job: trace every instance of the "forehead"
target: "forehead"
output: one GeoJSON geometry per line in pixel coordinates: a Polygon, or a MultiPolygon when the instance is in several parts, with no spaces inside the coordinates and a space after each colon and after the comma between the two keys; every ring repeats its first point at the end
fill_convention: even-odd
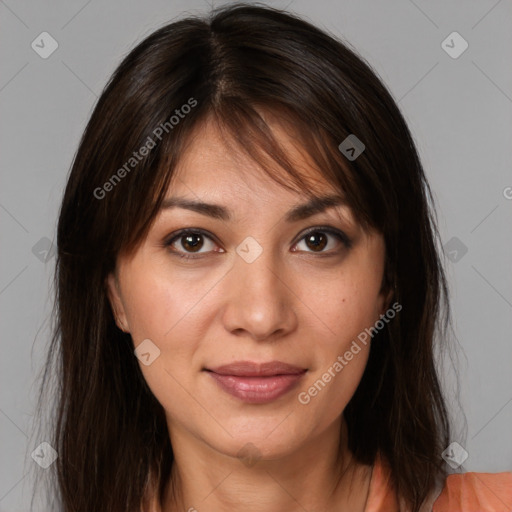
{"type": "MultiPolygon", "coordinates": [[[[257,145],[258,141],[254,140],[254,148],[242,148],[228,130],[210,117],[198,125],[191,134],[175,171],[170,190],[175,191],[203,194],[227,194],[226,199],[236,198],[237,194],[251,192],[274,196],[278,195],[282,200],[294,200],[305,195],[303,190],[296,186],[286,171],[257,145]],[[250,157],[249,151],[256,148],[258,152],[258,158],[250,157]],[[264,166],[277,181],[264,171],[264,166]],[[284,182],[289,188],[280,184],[284,182]]],[[[266,114],[264,118],[275,140],[293,166],[294,171],[301,176],[301,181],[308,190],[319,195],[340,192],[327,181],[306,151],[301,146],[299,139],[284,125],[276,120],[273,116],[266,114]]]]}

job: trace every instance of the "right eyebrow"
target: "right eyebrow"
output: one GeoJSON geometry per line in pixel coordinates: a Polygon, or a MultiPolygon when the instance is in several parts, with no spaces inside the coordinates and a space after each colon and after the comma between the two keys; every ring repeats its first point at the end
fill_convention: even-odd
{"type": "Polygon", "coordinates": [[[226,221],[231,220],[231,216],[227,208],[217,204],[201,202],[201,201],[192,200],[181,197],[171,197],[164,200],[160,209],[168,209],[178,207],[196,212],[217,219],[226,221]]]}

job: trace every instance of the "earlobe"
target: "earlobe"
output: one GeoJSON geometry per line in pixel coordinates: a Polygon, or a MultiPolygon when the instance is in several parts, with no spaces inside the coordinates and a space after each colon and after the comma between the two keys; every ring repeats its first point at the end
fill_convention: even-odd
{"type": "Polygon", "coordinates": [[[387,265],[386,265],[383,276],[381,285],[380,294],[382,302],[381,303],[381,314],[385,314],[389,309],[393,300],[396,296],[397,288],[395,279],[393,275],[390,271],[387,265]]]}
{"type": "Polygon", "coordinates": [[[107,294],[116,324],[122,331],[128,333],[129,329],[123,304],[121,299],[118,281],[113,271],[106,277],[106,284],[107,294]]]}
{"type": "Polygon", "coordinates": [[[387,287],[387,290],[382,290],[381,293],[381,306],[380,315],[385,315],[391,306],[391,303],[395,294],[395,291],[393,287],[387,287]]]}
{"type": "Polygon", "coordinates": [[[388,311],[391,306],[391,303],[395,294],[395,290],[391,288],[390,288],[387,294],[386,295],[384,305],[384,309],[383,314],[384,314],[388,311]]]}

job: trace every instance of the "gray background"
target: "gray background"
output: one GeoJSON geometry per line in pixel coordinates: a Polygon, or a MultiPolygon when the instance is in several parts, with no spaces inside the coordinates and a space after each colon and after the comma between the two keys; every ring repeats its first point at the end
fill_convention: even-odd
{"type": "MultiPolygon", "coordinates": [[[[456,334],[462,350],[458,365],[461,385],[461,401],[468,427],[454,438],[470,453],[461,470],[494,472],[512,469],[512,274],[511,270],[512,152],[512,2],[506,0],[464,1],[360,0],[270,1],[269,5],[288,8],[349,41],[374,68],[392,92],[410,125],[437,201],[441,235],[447,247],[447,269],[450,280],[456,334]],[[441,44],[454,30],[468,42],[469,48],[456,59],[449,56],[441,44]]],[[[57,213],[67,173],[81,134],[102,87],[122,57],[145,36],[184,12],[204,13],[211,5],[204,1],[39,1],[0,0],[0,108],[1,152],[0,227],[2,239],[2,262],[0,268],[1,346],[0,369],[0,511],[29,510],[31,453],[42,440],[31,436],[37,384],[36,379],[49,336],[50,284],[55,259],[47,251],[54,237],[57,213]],[[60,46],[48,59],[42,59],[30,46],[43,31],[50,33],[60,46]]],[[[449,365],[444,368],[449,395],[453,399],[453,370],[449,365]]]]}

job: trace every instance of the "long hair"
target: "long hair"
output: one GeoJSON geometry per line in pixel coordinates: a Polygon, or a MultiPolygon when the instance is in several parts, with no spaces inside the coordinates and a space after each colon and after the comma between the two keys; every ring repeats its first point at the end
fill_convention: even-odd
{"type": "Polygon", "coordinates": [[[438,481],[446,476],[440,455],[450,440],[448,415],[435,364],[435,351],[449,319],[446,282],[441,263],[432,196],[409,129],[394,99],[369,65],[346,44],[292,14],[268,7],[237,4],[215,10],[207,18],[191,17],[161,27],[136,46],[119,65],[100,96],[83,135],[69,175],[58,219],[54,327],[42,389],[47,389],[52,375],[56,375],[56,405],[50,442],[59,455],[52,468],[59,506],[63,512],[113,512],[140,511],[149,486],[153,484],[162,500],[174,460],[163,409],[151,392],[140,370],[130,335],[118,329],[108,300],[105,281],[121,253],[135,250],[144,239],[165,195],[178,162],[192,131],[207,119],[214,119],[221,131],[283,185],[312,194],[261,114],[272,113],[290,129],[326,179],[341,191],[362,227],[382,233],[385,241],[385,286],[402,307],[400,314],[374,337],[363,378],[344,412],[347,423],[349,447],[358,462],[372,465],[379,453],[388,461],[396,491],[415,512],[438,481]],[[350,136],[356,136],[366,147],[356,159],[350,159],[338,146],[350,136]],[[286,171],[284,181],[275,171],[276,167],[286,171]]]}

